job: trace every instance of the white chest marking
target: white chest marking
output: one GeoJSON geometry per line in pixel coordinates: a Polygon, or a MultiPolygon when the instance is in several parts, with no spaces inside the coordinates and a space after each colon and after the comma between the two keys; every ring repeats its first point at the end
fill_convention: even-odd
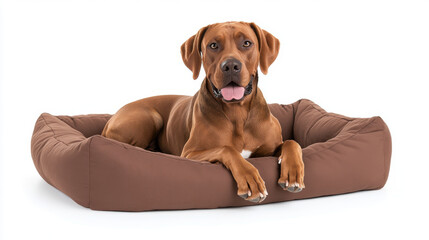
{"type": "Polygon", "coordinates": [[[244,150],[244,148],[241,153],[242,157],[245,158],[249,158],[252,153],[252,152],[248,150],[244,150]]]}

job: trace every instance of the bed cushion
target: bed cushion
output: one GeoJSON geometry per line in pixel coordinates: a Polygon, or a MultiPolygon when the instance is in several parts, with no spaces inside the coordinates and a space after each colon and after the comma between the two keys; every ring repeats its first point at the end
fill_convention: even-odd
{"type": "MultiPolygon", "coordinates": [[[[38,172],[45,181],[66,194],[82,206],[97,210],[137,211],[168,209],[210,208],[255,205],[259,204],[246,201],[236,195],[236,184],[229,171],[221,164],[195,161],[159,152],[153,152],[103,137],[100,134],[111,115],[105,114],[97,114],[73,116],[54,116],[44,112],[37,120],[31,142],[31,150],[34,163],[38,172]]],[[[277,183],[279,176],[279,166],[275,157],[250,158],[249,160],[258,170],[265,182],[269,195],[261,204],[347,193],[364,190],[381,189],[388,179],[391,155],[391,137],[387,126],[380,117],[364,118],[352,118],[332,113],[328,113],[310,100],[303,99],[289,105],[269,104],[271,111],[279,120],[282,126],[284,139],[294,139],[303,147],[303,158],[305,165],[305,181],[306,187],[301,193],[292,193],[282,190],[277,183]]]]}

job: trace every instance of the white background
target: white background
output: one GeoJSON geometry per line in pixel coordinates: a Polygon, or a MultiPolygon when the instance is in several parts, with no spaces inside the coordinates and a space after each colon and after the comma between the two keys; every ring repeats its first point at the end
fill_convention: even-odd
{"type": "Polygon", "coordinates": [[[367,239],[384,238],[428,239],[427,227],[428,205],[428,145],[429,15],[429,3],[425,1],[381,1],[375,0],[345,1],[129,1],[81,0],[65,1],[16,0],[2,2],[1,9],[1,115],[1,140],[0,239],[86,239],[141,238],[256,239],[280,238],[285,239],[367,239]],[[43,181],[34,168],[30,153],[30,140],[35,121],[41,112],[70,115],[96,113],[113,113],[124,104],[145,97],[163,94],[177,94],[192,95],[200,88],[202,73],[197,81],[192,80],[192,73],[182,64],[179,46],[200,28],[208,24],[229,20],[253,21],[276,36],[282,42],[279,57],[269,70],[269,74],[261,76],[260,86],[268,102],[291,103],[301,98],[311,99],[327,110],[354,117],[381,116],[389,126],[393,141],[393,151],[390,177],[384,189],[336,196],[250,207],[207,210],[167,211],[133,213],[93,211],[82,207],[43,181]]]}

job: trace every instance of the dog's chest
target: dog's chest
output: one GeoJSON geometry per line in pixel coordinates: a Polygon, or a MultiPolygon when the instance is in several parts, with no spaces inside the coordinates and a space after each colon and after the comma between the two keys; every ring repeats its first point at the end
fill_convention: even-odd
{"type": "Polygon", "coordinates": [[[276,130],[271,124],[258,123],[258,126],[246,127],[242,130],[245,130],[240,134],[236,134],[233,138],[233,144],[237,147],[235,148],[241,149],[240,153],[243,158],[257,157],[266,156],[272,156],[275,152],[276,148],[282,143],[282,139],[281,132],[276,130]]]}
{"type": "Polygon", "coordinates": [[[249,158],[251,156],[252,152],[253,151],[243,149],[241,153],[241,156],[244,158],[249,158]]]}
{"type": "Polygon", "coordinates": [[[273,155],[276,149],[282,142],[281,129],[270,119],[262,119],[254,114],[250,116],[242,114],[246,117],[238,117],[241,109],[234,109],[238,112],[235,115],[229,112],[229,122],[226,123],[227,126],[223,132],[220,131],[219,138],[222,144],[232,146],[239,151],[240,155],[244,158],[267,156],[273,155]]]}
{"type": "Polygon", "coordinates": [[[241,149],[240,154],[244,159],[256,156],[266,155],[270,155],[274,152],[276,144],[271,143],[271,141],[266,139],[265,140],[265,141],[252,134],[243,134],[243,135],[235,138],[233,142],[236,148],[241,149]]]}

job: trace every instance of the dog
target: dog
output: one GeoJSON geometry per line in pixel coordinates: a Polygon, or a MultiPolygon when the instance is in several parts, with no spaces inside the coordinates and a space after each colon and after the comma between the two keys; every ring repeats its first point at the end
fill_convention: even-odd
{"type": "Polygon", "coordinates": [[[125,105],[108,121],[102,132],[102,136],[146,149],[158,149],[162,152],[200,161],[220,162],[230,171],[237,184],[237,194],[246,200],[258,203],[263,201],[268,194],[265,184],[258,171],[246,158],[266,156],[277,156],[280,166],[280,177],[277,182],[283,189],[292,192],[300,192],[304,187],[304,164],[302,158],[302,150],[299,144],[293,140],[283,140],[280,123],[271,113],[261,91],[258,87],[258,65],[262,73],[267,74],[269,66],[274,62],[278,54],[280,43],[278,39],[254,23],[240,22],[227,22],[213,24],[202,28],[181,46],[181,53],[184,64],[193,72],[193,80],[197,79],[202,65],[206,74],[199,91],[193,96],[169,95],[149,97],[125,105]]]}

